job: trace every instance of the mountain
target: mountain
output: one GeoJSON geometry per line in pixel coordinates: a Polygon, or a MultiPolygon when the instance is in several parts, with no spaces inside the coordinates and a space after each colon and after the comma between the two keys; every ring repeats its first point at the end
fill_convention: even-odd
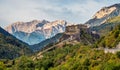
{"type": "Polygon", "coordinates": [[[23,41],[24,42],[29,44],[30,45],[36,44],[41,42],[44,41],[44,40],[52,37],[59,33],[61,33],[65,31],[65,28],[67,24],[67,22],[63,20],[58,20],[51,22],[44,20],[40,21],[36,20],[34,20],[30,22],[18,22],[14,23],[11,25],[7,27],[6,26],[6,31],[7,31],[13,35],[17,38],[23,41]]]}
{"type": "Polygon", "coordinates": [[[13,59],[22,55],[28,55],[32,53],[32,52],[29,48],[27,44],[19,40],[10,34],[6,31],[0,27],[0,59],[13,59]]]}
{"type": "Polygon", "coordinates": [[[102,24],[98,26],[96,26],[90,27],[90,30],[93,31],[97,32],[101,37],[104,36],[114,29],[114,28],[120,24],[120,16],[116,16],[118,17],[109,18],[111,19],[105,20],[107,21],[102,24]]]}
{"type": "Polygon", "coordinates": [[[104,23],[105,22],[107,21],[105,20],[112,18],[113,17],[120,16],[120,4],[114,4],[114,5],[106,7],[104,7],[101,9],[96,13],[95,14],[92,18],[85,23],[86,24],[88,24],[90,26],[98,26],[104,23]]]}

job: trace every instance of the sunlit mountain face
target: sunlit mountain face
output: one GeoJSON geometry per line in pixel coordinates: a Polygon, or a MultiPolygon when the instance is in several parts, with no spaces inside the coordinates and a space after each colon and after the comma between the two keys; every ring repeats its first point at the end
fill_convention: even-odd
{"type": "Polygon", "coordinates": [[[101,9],[96,13],[95,14],[90,20],[85,23],[91,26],[98,26],[106,22],[108,18],[109,19],[120,15],[120,4],[114,4],[114,5],[106,7],[104,7],[101,9]]]}
{"type": "Polygon", "coordinates": [[[51,22],[44,20],[40,21],[36,20],[34,20],[30,22],[17,22],[7,27],[6,30],[7,31],[16,37],[24,42],[29,43],[27,44],[31,45],[39,43],[44,40],[50,38],[54,36],[58,33],[60,33],[64,32],[66,27],[68,23],[66,21],[62,20],[58,20],[51,22]]]}

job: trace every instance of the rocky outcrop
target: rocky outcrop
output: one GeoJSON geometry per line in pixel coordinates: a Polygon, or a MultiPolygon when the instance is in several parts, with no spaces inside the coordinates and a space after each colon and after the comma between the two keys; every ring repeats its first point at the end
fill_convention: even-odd
{"type": "Polygon", "coordinates": [[[65,31],[63,35],[60,39],[60,41],[68,40],[69,41],[76,41],[86,44],[90,44],[94,43],[98,38],[99,40],[99,35],[98,34],[91,31],[90,31],[88,26],[86,25],[81,24],[77,25],[67,26],[65,31]]]}

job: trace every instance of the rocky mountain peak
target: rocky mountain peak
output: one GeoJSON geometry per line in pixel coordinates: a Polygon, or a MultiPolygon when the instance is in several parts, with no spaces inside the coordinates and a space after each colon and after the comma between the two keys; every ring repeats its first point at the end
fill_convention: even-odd
{"type": "Polygon", "coordinates": [[[14,23],[11,25],[7,27],[6,26],[6,31],[7,31],[16,37],[24,42],[29,43],[27,44],[31,45],[39,43],[44,40],[54,36],[58,33],[64,32],[65,30],[65,28],[67,24],[67,22],[63,20],[58,20],[51,22],[50,22],[46,20],[38,21],[40,20],[32,20],[34,21],[26,22],[20,22],[14,23]]]}
{"type": "Polygon", "coordinates": [[[109,7],[104,7],[94,15],[93,18],[98,19],[100,19],[105,17],[111,13],[116,10],[116,7],[112,7],[108,8],[109,7]]]}
{"type": "Polygon", "coordinates": [[[14,30],[14,32],[18,31],[27,32],[25,33],[30,33],[36,30],[36,27],[42,25],[40,24],[45,24],[49,22],[50,21],[42,20],[43,21],[37,20],[33,20],[29,22],[19,22],[21,21],[17,22],[16,22],[12,24],[5,28],[9,33],[12,33],[14,30]],[[12,28],[12,32],[11,30],[12,28]]]}
{"type": "Polygon", "coordinates": [[[114,17],[119,16],[120,14],[120,4],[116,4],[106,7],[104,7],[97,12],[95,14],[91,19],[86,22],[86,24],[89,24],[91,26],[98,26],[104,23],[105,21],[106,23],[106,20],[111,18],[114,17]]]}

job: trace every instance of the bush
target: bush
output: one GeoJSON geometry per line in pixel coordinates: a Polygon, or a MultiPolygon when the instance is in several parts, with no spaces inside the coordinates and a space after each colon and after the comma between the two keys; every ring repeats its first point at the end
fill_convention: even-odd
{"type": "Polygon", "coordinates": [[[24,56],[20,58],[17,63],[17,69],[20,70],[34,70],[35,68],[34,62],[28,58],[24,56]]]}
{"type": "Polygon", "coordinates": [[[5,64],[4,66],[3,62],[0,62],[0,70],[5,70],[5,64]]]}
{"type": "Polygon", "coordinates": [[[116,31],[114,35],[114,38],[117,38],[119,35],[119,31],[116,31]]]}
{"type": "Polygon", "coordinates": [[[116,53],[117,57],[120,58],[120,51],[116,53]]]}

